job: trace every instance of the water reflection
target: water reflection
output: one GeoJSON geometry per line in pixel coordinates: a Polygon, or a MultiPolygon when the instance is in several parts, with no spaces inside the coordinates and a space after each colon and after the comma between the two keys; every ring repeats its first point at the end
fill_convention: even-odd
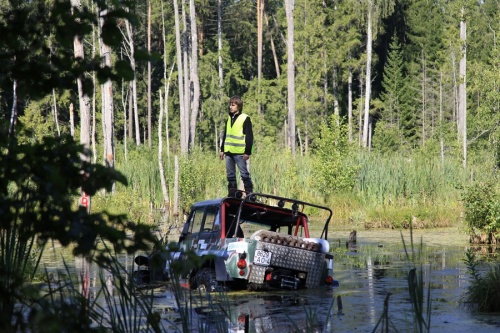
{"type": "MultiPolygon", "coordinates": [[[[335,257],[334,278],[340,281],[340,287],[333,289],[324,289],[271,292],[232,292],[224,294],[212,293],[208,295],[183,290],[181,300],[186,307],[179,310],[174,294],[168,285],[154,290],[154,306],[168,332],[182,331],[181,311],[189,311],[189,332],[245,332],[289,332],[296,331],[319,332],[372,332],[383,312],[385,299],[390,294],[388,305],[389,320],[399,332],[413,332],[413,322],[407,278],[410,268],[415,267],[422,272],[425,288],[430,287],[432,309],[431,332],[500,332],[500,316],[476,314],[462,308],[460,302],[469,279],[463,259],[468,246],[467,237],[455,229],[415,231],[413,249],[410,242],[408,230],[404,232],[406,251],[403,246],[400,232],[394,230],[358,231],[356,246],[345,246],[350,232],[335,232],[330,244],[335,257]],[[407,256],[415,259],[415,265],[407,261],[407,256]],[[338,296],[343,302],[340,310],[338,296]]],[[[95,268],[90,267],[91,291],[98,288],[96,284],[99,278],[95,268]]],[[[132,271],[133,257],[123,256],[123,262],[132,271]]]]}

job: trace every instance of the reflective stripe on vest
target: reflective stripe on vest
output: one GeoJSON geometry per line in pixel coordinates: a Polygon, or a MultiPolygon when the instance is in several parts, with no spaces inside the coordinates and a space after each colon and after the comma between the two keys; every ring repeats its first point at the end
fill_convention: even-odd
{"type": "Polygon", "coordinates": [[[240,114],[236,119],[232,127],[231,124],[231,117],[228,117],[226,125],[226,136],[224,144],[224,151],[229,152],[235,154],[243,154],[245,151],[245,136],[243,133],[243,126],[244,122],[249,115],[244,114],[240,114]]]}

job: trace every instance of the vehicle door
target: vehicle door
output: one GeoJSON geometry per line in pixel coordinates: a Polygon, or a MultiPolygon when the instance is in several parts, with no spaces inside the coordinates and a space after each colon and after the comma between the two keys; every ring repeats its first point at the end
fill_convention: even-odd
{"type": "Polygon", "coordinates": [[[219,207],[215,205],[209,206],[201,207],[193,212],[191,223],[191,234],[193,238],[192,249],[198,251],[204,251],[213,249],[217,245],[220,238],[220,230],[219,207]]]}

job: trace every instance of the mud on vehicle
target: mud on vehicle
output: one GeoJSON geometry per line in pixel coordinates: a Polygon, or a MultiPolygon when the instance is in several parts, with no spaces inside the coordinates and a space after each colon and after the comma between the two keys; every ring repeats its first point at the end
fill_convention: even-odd
{"type": "Polygon", "coordinates": [[[198,202],[193,205],[179,240],[180,252],[173,256],[179,260],[183,260],[183,253],[192,250],[198,256],[206,258],[203,267],[192,270],[188,277],[192,289],[202,286],[212,291],[222,286],[231,289],[241,289],[246,288],[255,290],[275,288],[288,289],[314,288],[320,286],[332,286],[338,283],[332,277],[333,257],[329,252],[328,225],[333,212],[328,208],[297,200],[260,193],[253,193],[243,198],[243,192],[238,192],[236,196],[198,202]],[[321,226],[316,219],[313,224],[305,211],[319,213],[322,217],[321,226]],[[315,237],[310,233],[312,224],[319,235],[315,237]]]}

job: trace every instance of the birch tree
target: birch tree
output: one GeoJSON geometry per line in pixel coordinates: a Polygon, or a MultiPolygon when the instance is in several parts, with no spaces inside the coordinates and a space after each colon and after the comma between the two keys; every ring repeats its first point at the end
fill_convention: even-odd
{"type": "Polygon", "coordinates": [[[381,19],[386,17],[392,13],[394,9],[394,0],[366,0],[366,53],[365,90],[364,116],[363,121],[363,132],[362,141],[363,147],[367,148],[369,144],[370,107],[372,83],[372,77],[371,73],[372,69],[373,47],[373,39],[377,37],[378,30],[381,23],[381,19]]]}
{"type": "Polygon", "coordinates": [[[295,112],[295,70],[294,47],[294,12],[295,0],[286,0],[286,9],[287,31],[287,71],[288,93],[288,120],[289,146],[294,157],[296,153],[296,143],[295,112]]]}
{"type": "Polygon", "coordinates": [[[125,19],[124,23],[126,32],[126,36],[124,33],[124,49],[126,53],[130,63],[131,68],[133,72],[133,79],[130,83],[131,88],[130,101],[133,102],[128,105],[133,109],[133,122],[131,117],[130,119],[130,123],[135,125],[135,138],[136,144],[138,147],[141,143],[138,111],[137,96],[137,78],[135,58],[134,30],[134,28],[128,19],[125,19]]]}
{"type": "Polygon", "coordinates": [[[187,128],[186,123],[187,105],[185,104],[184,93],[184,82],[183,63],[181,43],[180,24],[178,0],[173,0],[174,9],[175,29],[176,54],[178,74],[177,76],[178,80],[179,103],[180,131],[180,142],[181,152],[185,154],[188,150],[187,141],[187,128]]]}
{"type": "Polygon", "coordinates": [[[467,113],[466,98],[467,100],[466,91],[466,60],[467,26],[465,14],[466,8],[462,7],[461,9],[460,24],[461,57],[459,63],[459,74],[460,78],[459,89],[459,110],[458,114],[459,118],[459,136],[462,140],[461,139],[462,149],[463,167],[466,168],[467,164],[467,113]]]}
{"type": "Polygon", "coordinates": [[[257,82],[257,110],[260,114],[261,104],[260,100],[261,98],[261,90],[262,68],[262,63],[263,31],[263,24],[264,4],[264,0],[257,0],[257,82]]]}
{"type": "MultiPolygon", "coordinates": [[[[151,102],[152,98],[151,93],[151,61],[152,60],[148,59],[147,70],[147,110],[148,108],[147,121],[148,145],[150,149],[152,145],[152,134],[151,136],[152,128],[151,120],[152,114],[152,107],[151,102]]],[[[152,53],[151,52],[151,0],[148,0],[147,29],[147,46],[148,54],[152,53]]]]}
{"type": "MultiPolygon", "coordinates": [[[[84,147],[86,152],[82,158],[86,161],[90,161],[89,148],[90,150],[90,133],[91,127],[90,104],[90,98],[88,94],[84,89],[84,78],[82,73],[76,78],[78,93],[80,116],[80,142],[84,147]]],[[[73,38],[74,54],[75,60],[80,63],[84,61],[84,49],[83,36],[77,32],[73,38]]],[[[75,11],[80,12],[82,8],[81,0],[71,0],[71,3],[73,15],[75,15],[75,11]]],[[[79,22],[80,21],[77,17],[75,21],[79,22]]],[[[54,97],[54,104],[55,102],[55,95],[54,97]]]]}
{"type": "Polygon", "coordinates": [[[178,88],[183,89],[184,105],[185,108],[184,113],[184,117],[181,121],[181,153],[188,153],[189,149],[189,142],[190,114],[190,110],[192,106],[191,102],[189,70],[189,58],[190,60],[188,49],[189,48],[188,41],[189,41],[187,27],[187,16],[185,8],[186,8],[185,0],[181,0],[182,33],[182,47],[183,81],[183,85],[178,88]]]}
{"type": "MultiPolygon", "coordinates": [[[[101,84],[103,124],[104,146],[104,161],[106,166],[113,168],[115,156],[114,151],[114,114],[113,91],[112,80],[108,77],[102,86],[101,84]]],[[[108,13],[108,9],[103,10],[98,10],[99,18],[100,36],[99,40],[100,48],[100,54],[103,68],[112,68],[111,51],[111,47],[104,42],[102,36],[102,31],[105,19],[108,13]]]]}
{"type": "Polygon", "coordinates": [[[200,85],[198,73],[198,38],[197,29],[198,31],[197,23],[195,5],[194,0],[190,0],[190,15],[191,47],[191,61],[190,72],[192,87],[192,98],[191,96],[192,106],[190,118],[190,144],[193,148],[195,144],[196,129],[200,100],[200,85]]]}

